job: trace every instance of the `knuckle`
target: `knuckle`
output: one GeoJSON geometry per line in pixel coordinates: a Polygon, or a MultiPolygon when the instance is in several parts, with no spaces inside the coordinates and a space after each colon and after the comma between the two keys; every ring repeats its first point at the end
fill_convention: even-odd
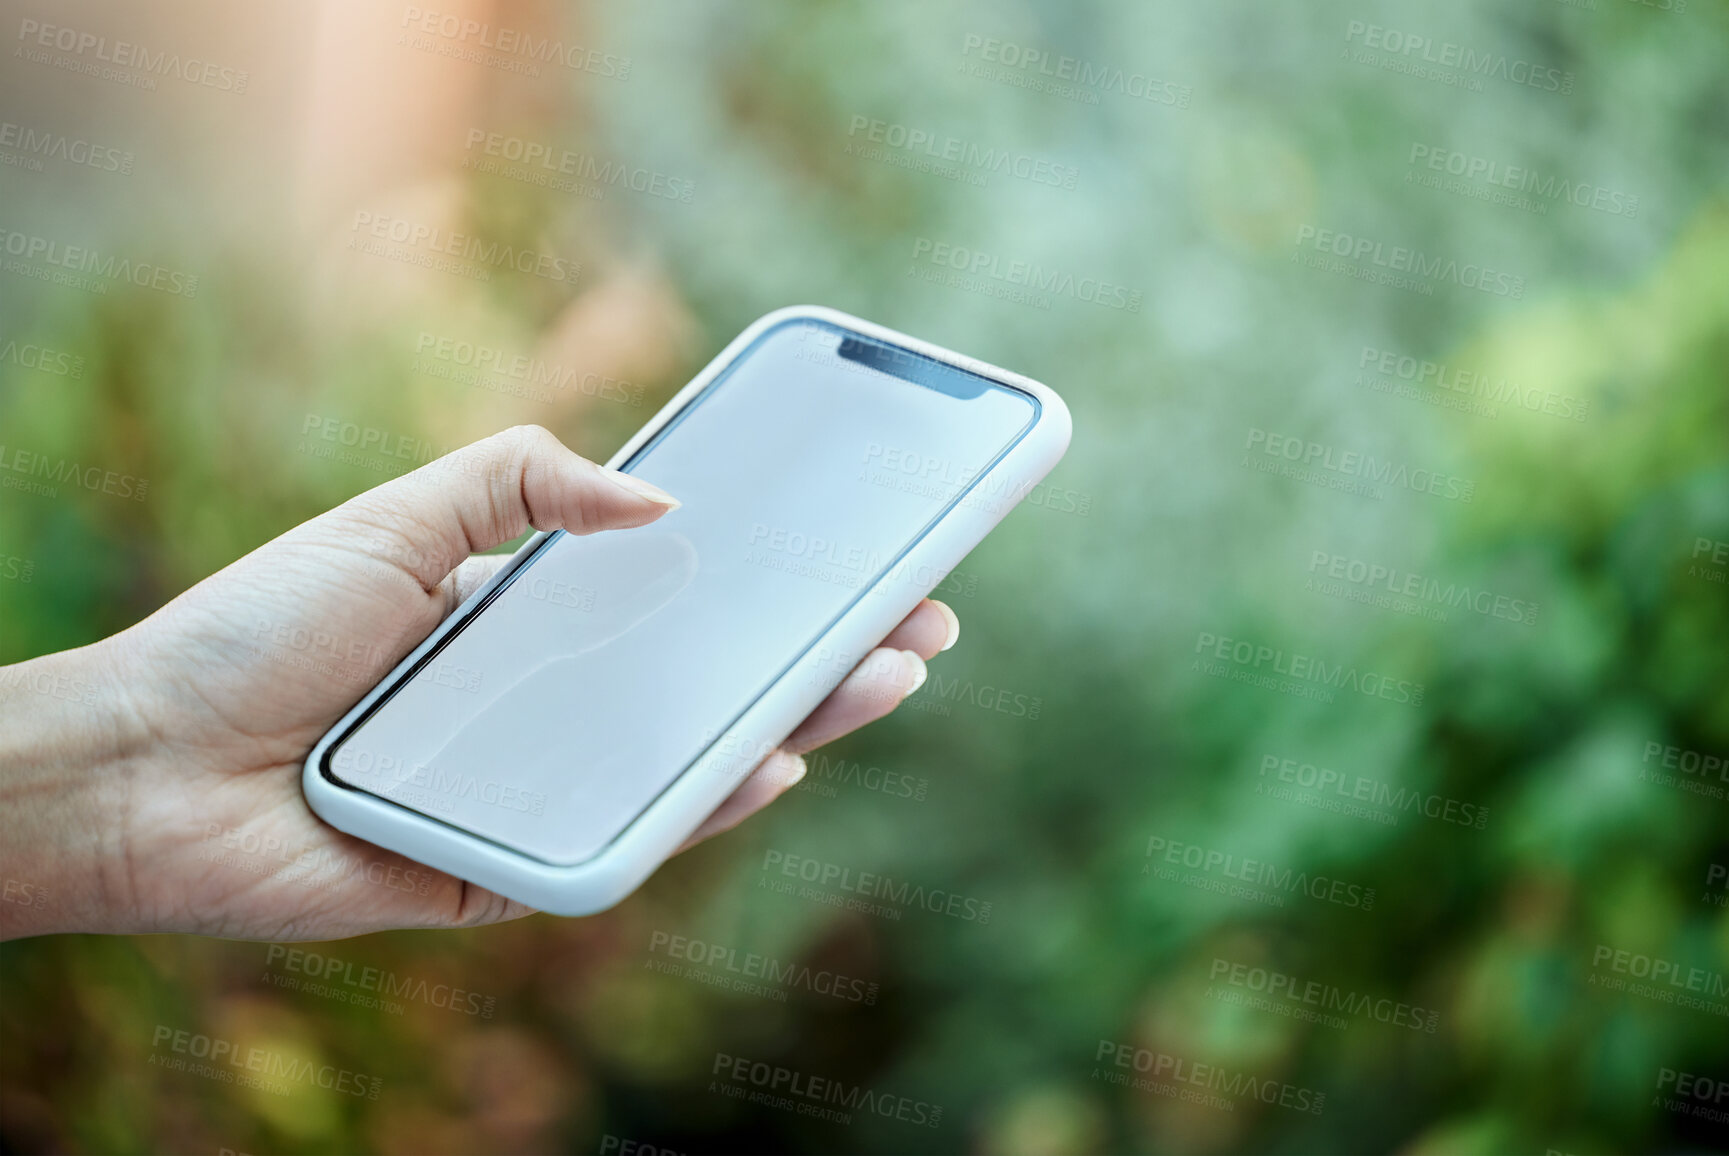
{"type": "Polygon", "coordinates": [[[509,900],[502,896],[488,891],[483,896],[480,901],[467,904],[468,910],[464,911],[459,918],[459,926],[472,927],[489,925],[501,921],[509,911],[509,900]]]}
{"type": "Polygon", "coordinates": [[[539,424],[528,423],[515,426],[506,431],[514,440],[519,449],[529,452],[541,452],[554,447],[562,447],[562,444],[551,431],[539,424]]]}
{"type": "Polygon", "coordinates": [[[522,424],[504,429],[476,444],[483,449],[481,455],[493,464],[487,472],[489,478],[495,477],[524,462],[536,454],[544,451],[549,441],[556,441],[548,430],[538,425],[522,424]]]}

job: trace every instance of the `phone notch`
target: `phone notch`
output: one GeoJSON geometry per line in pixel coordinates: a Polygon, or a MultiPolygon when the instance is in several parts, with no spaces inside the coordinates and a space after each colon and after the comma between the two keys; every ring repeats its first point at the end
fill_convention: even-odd
{"type": "Polygon", "coordinates": [[[849,334],[841,340],[838,351],[841,358],[963,400],[979,397],[992,385],[987,379],[912,351],[870,338],[849,334]]]}

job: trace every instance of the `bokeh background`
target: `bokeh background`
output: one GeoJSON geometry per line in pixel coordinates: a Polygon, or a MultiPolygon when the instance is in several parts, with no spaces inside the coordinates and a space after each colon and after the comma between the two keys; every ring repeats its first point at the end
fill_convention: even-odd
{"type": "Polygon", "coordinates": [[[944,586],[965,627],[914,704],[812,759],[808,782],[743,827],[669,863],[642,892],[604,916],[312,944],[317,962],[262,944],[181,938],[48,937],[0,946],[0,1145],[8,1152],[754,1153],[1703,1152],[1728,1150],[1729,1007],[1729,66],[1729,11],[1713,0],[1480,3],[523,3],[23,4],[0,4],[0,661],[13,662],[110,635],[261,542],[432,454],[526,420],[603,459],[746,322],[784,303],[829,303],[1050,382],[1073,408],[1074,445],[1053,476],[944,586]],[[160,1067],[159,1024],[375,1076],[377,1099],[298,1085],[279,1096],[160,1067]],[[959,917],[911,903],[870,915],[776,892],[775,852],[978,900],[959,917]],[[102,276],[56,285],[33,238],[158,264],[180,293],[102,276]],[[379,240],[383,220],[546,255],[556,278],[379,240]],[[844,1121],[813,1116],[809,1095],[757,1096],[750,1061],[833,1082],[855,1106],[844,1121]],[[525,181],[488,143],[576,155],[565,184],[525,181]],[[39,43],[44,24],[146,48],[127,64],[39,43]],[[132,478],[124,494],[36,475],[18,454],[132,478]],[[559,385],[463,363],[479,347],[546,368],[559,385]],[[1637,982],[1662,961],[1694,980],[1695,1007],[1637,982]],[[1300,655],[1349,672],[1345,686],[1266,674],[1300,655]],[[1311,886],[1233,888],[1249,859],[1311,886]],[[156,53],[209,63],[198,82],[150,67],[156,53]],[[1364,482],[1348,453],[1394,464],[1385,483],[1364,482]],[[735,984],[754,955],[782,977],[735,984]],[[376,1007],[375,973],[402,995],[376,1007]]]}

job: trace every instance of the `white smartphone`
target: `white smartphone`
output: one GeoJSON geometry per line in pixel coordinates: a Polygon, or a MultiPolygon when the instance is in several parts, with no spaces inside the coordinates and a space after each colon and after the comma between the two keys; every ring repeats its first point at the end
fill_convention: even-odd
{"type": "Polygon", "coordinates": [[[1067,447],[1071,423],[1064,403],[1044,385],[830,309],[800,306],[771,313],[746,329],[607,463],[662,487],[684,503],[649,526],[586,536],[540,532],[315,744],[304,767],[303,790],[313,810],[335,827],[546,911],[577,916],[610,907],[634,890],[1049,471],[1067,447]]]}

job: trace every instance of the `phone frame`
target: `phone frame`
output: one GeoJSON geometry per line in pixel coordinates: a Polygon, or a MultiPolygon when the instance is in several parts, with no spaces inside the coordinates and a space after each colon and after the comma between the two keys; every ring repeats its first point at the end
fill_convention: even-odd
{"type": "Polygon", "coordinates": [[[1019,502],[1006,496],[994,507],[965,500],[984,485],[1014,479],[1008,493],[1030,491],[1062,457],[1072,428],[1067,408],[1053,390],[1028,378],[820,305],[795,306],[771,312],[747,327],[618,450],[607,465],[622,466],[684,415],[703,392],[771,329],[790,322],[817,321],[914,353],[1032,396],[1034,419],[1013,444],[971,482],[961,498],[915,540],[758,698],[599,852],[574,866],[549,863],[334,778],[325,764],[335,748],[379,706],[420,671],[449,637],[467,625],[559,532],[538,532],[489,580],[404,658],[314,745],[303,767],[302,788],[312,810],[334,827],[535,907],[566,916],[606,910],[636,889],[738,785],[760,759],[739,762],[728,750],[770,751],[845,678],[851,663],[837,664],[835,655],[863,657],[1019,502]],[[905,579],[907,573],[938,575],[928,586],[905,579]]]}

